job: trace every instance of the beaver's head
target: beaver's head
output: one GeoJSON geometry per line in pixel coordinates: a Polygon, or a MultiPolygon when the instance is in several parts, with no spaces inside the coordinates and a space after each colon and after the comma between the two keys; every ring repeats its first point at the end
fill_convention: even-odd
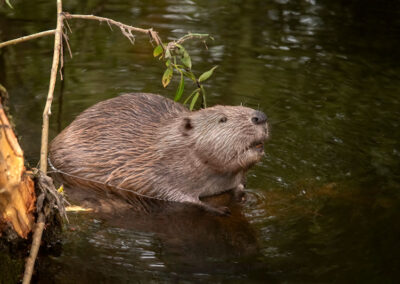
{"type": "Polygon", "coordinates": [[[264,153],[264,142],[268,137],[268,132],[267,117],[263,112],[240,106],[215,106],[210,108],[204,109],[185,115],[181,123],[181,132],[187,139],[191,141],[196,154],[204,163],[221,172],[235,172],[247,169],[260,160],[264,153]]]}

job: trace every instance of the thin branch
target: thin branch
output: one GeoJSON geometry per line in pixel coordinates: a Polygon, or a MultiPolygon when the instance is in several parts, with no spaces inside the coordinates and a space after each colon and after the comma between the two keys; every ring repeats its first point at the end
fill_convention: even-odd
{"type": "MultiPolygon", "coordinates": [[[[60,77],[61,81],[63,81],[63,77],[62,70],[64,66],[64,48],[62,38],[60,44],[61,45],[60,48],[60,62],[58,70],[59,70],[60,77]]],[[[51,110],[50,113],[51,115],[51,110]]]]}
{"type": "Polygon", "coordinates": [[[111,31],[113,31],[112,27],[109,22],[108,20],[107,23],[111,31]]]}
{"type": "Polygon", "coordinates": [[[105,21],[110,23],[119,27],[122,27],[128,30],[132,30],[136,32],[144,33],[148,33],[148,29],[137,28],[132,26],[126,25],[120,22],[107,18],[98,16],[90,15],[70,14],[66,12],[65,11],[64,16],[67,19],[79,19],[96,20],[101,22],[105,21]]]}
{"type": "Polygon", "coordinates": [[[25,270],[22,284],[29,284],[32,276],[35,262],[39,249],[41,241],[41,239],[45,224],[45,217],[43,213],[39,213],[39,214],[34,233],[33,238],[32,244],[30,252],[30,255],[26,262],[25,270]]]}
{"type": "Polygon", "coordinates": [[[45,31],[30,35],[21,37],[16,39],[11,40],[1,43],[0,44],[0,48],[2,48],[9,45],[13,45],[16,44],[33,39],[34,39],[46,36],[51,35],[55,33],[55,30],[47,30],[49,31],[45,31]]]}
{"type": "Polygon", "coordinates": [[[57,21],[57,26],[55,36],[53,60],[51,71],[50,81],[48,94],[46,103],[43,114],[42,138],[41,143],[40,170],[44,173],[47,174],[47,164],[48,142],[49,116],[51,115],[51,107],[56,80],[58,67],[60,59],[61,43],[62,45],[63,21],[64,17],[62,13],[62,5],[61,0],[57,0],[57,14],[58,12],[57,21]]]}
{"type": "Polygon", "coordinates": [[[70,33],[72,34],[72,31],[67,20],[65,20],[66,25],[70,33]]]}
{"type": "Polygon", "coordinates": [[[190,39],[197,38],[201,39],[202,38],[209,38],[214,39],[208,34],[201,34],[195,33],[197,34],[189,33],[186,35],[185,35],[176,41],[176,43],[181,44],[185,41],[190,39]]]}
{"type": "MultiPolygon", "coordinates": [[[[50,81],[49,90],[46,103],[43,114],[43,122],[42,131],[41,148],[40,169],[45,175],[47,172],[47,163],[48,141],[49,118],[51,105],[52,102],[60,57],[61,43],[62,45],[63,23],[62,4],[61,0],[57,0],[57,26],[55,32],[55,38],[53,60],[50,81]]],[[[23,284],[29,284],[33,273],[35,261],[40,247],[41,239],[45,224],[45,217],[42,211],[40,212],[37,219],[36,228],[33,235],[33,241],[30,253],[25,266],[25,270],[23,280],[23,284]]]]}
{"type": "Polygon", "coordinates": [[[135,38],[133,34],[132,34],[130,30],[126,30],[125,28],[121,27],[120,28],[120,29],[123,35],[128,38],[129,41],[133,44],[134,44],[135,38]]]}
{"type": "Polygon", "coordinates": [[[74,57],[72,55],[72,53],[69,43],[69,39],[68,37],[64,32],[63,35],[65,42],[66,42],[70,57],[70,58],[74,57]]]}
{"type": "Polygon", "coordinates": [[[151,28],[150,30],[149,28],[148,34],[152,43],[153,39],[155,41],[157,45],[161,45],[163,48],[164,49],[162,42],[159,36],[158,37],[158,33],[156,32],[151,28]]]}
{"type": "Polygon", "coordinates": [[[153,31],[150,27],[150,29],[144,29],[135,27],[128,25],[122,23],[108,18],[91,15],[84,15],[74,14],[64,13],[64,18],[67,19],[79,19],[94,20],[102,22],[107,22],[108,25],[114,25],[119,27],[124,35],[133,43],[134,37],[132,33],[133,32],[135,32],[149,34],[151,39],[155,41],[157,45],[163,44],[157,32],[153,31]]]}

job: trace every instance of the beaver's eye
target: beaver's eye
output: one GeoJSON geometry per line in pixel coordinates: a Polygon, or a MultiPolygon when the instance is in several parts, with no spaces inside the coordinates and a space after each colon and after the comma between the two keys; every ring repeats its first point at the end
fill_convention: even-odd
{"type": "Polygon", "coordinates": [[[219,123],[223,123],[227,121],[227,117],[222,117],[219,121],[219,123]]]}

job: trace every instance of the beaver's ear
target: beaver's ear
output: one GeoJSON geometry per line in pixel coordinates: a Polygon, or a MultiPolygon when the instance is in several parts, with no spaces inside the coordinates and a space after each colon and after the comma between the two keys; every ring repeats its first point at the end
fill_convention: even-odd
{"type": "Polygon", "coordinates": [[[190,135],[191,132],[193,128],[192,120],[190,118],[186,117],[185,116],[182,120],[180,129],[182,134],[182,135],[186,136],[190,135]]]}

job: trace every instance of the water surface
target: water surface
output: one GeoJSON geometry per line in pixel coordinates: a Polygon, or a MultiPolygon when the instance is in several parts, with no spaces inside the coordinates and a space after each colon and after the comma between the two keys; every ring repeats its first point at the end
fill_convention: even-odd
{"type": "MultiPolygon", "coordinates": [[[[397,1],[326,1],[322,0],[230,1],[104,1],[89,1],[64,1],[64,9],[72,13],[96,14],[144,28],[153,27],[166,40],[178,38],[189,31],[212,34],[215,40],[207,42],[208,50],[202,43],[192,42],[185,45],[191,53],[195,72],[199,74],[218,64],[217,73],[206,84],[210,104],[242,104],[266,111],[271,123],[271,137],[266,146],[266,157],[248,173],[248,200],[242,206],[234,205],[233,216],[226,218],[205,215],[187,207],[166,213],[159,212],[150,216],[122,214],[113,220],[92,214],[70,215],[71,222],[64,231],[60,255],[42,255],[36,280],[42,283],[91,283],[160,282],[175,283],[212,282],[306,283],[343,282],[395,283],[399,280],[400,256],[400,130],[400,36],[400,7],[397,1]]],[[[73,58],[65,57],[63,85],[58,82],[51,124],[52,138],[84,109],[98,101],[128,92],[151,92],[173,97],[177,81],[165,90],[161,85],[162,63],[152,58],[152,48],[146,36],[138,35],[134,46],[115,29],[111,32],[107,25],[71,19],[73,33],[69,35],[73,58]]],[[[10,92],[11,109],[23,149],[31,166],[35,166],[39,158],[41,115],[47,93],[52,54],[53,39],[44,38],[4,49],[0,54],[0,81],[10,92]]],[[[14,9],[0,8],[0,41],[55,27],[55,5],[46,1],[13,1],[14,9]]]]}

